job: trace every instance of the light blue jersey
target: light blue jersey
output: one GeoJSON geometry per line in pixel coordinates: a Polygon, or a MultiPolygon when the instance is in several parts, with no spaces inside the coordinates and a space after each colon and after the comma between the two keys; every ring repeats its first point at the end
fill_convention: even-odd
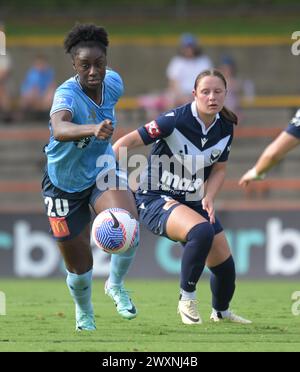
{"type": "MultiPolygon", "coordinates": [[[[97,139],[93,136],[74,141],[65,142],[61,142],[54,139],[50,120],[50,140],[45,150],[48,160],[47,168],[50,180],[57,187],[62,190],[70,193],[83,191],[91,186],[95,183],[98,174],[107,172],[107,164],[103,167],[96,167],[96,162],[99,156],[104,155],[114,155],[110,140],[103,140],[97,139]]],[[[72,116],[72,123],[80,125],[99,123],[105,119],[110,119],[115,127],[116,121],[114,107],[120,97],[123,93],[123,83],[121,77],[114,71],[107,69],[102,89],[102,97],[101,104],[98,105],[84,93],[76,76],[71,78],[58,87],[55,94],[53,104],[50,112],[50,116],[56,112],[63,110],[71,111],[72,116]]]]}

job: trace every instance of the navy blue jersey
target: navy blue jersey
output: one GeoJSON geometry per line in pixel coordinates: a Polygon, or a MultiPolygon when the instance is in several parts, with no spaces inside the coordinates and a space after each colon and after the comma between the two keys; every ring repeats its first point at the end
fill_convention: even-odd
{"type": "Polygon", "coordinates": [[[286,127],[286,132],[292,135],[298,139],[300,139],[300,109],[298,109],[295,115],[290,122],[287,128],[286,127]]]}
{"type": "Polygon", "coordinates": [[[203,195],[203,187],[204,183],[208,178],[213,166],[217,162],[223,162],[227,161],[233,136],[233,124],[227,121],[218,114],[215,120],[209,128],[206,128],[204,124],[198,116],[196,106],[196,101],[175,109],[160,116],[155,120],[138,129],[139,133],[145,145],[153,143],[152,149],[148,161],[148,168],[142,177],[142,182],[138,192],[153,192],[167,195],[179,201],[189,200],[194,201],[200,201],[203,195]],[[173,160],[168,163],[169,158],[173,160]],[[186,199],[188,195],[191,199],[186,199]]]}

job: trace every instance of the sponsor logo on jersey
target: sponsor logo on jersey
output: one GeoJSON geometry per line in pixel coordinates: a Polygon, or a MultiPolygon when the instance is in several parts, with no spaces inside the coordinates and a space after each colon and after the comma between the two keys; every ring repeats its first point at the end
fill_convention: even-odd
{"type": "Polygon", "coordinates": [[[161,133],[160,129],[158,125],[155,121],[151,121],[151,122],[145,125],[145,128],[150,137],[154,139],[159,137],[161,134],[161,133]]]}
{"type": "Polygon", "coordinates": [[[180,191],[190,192],[194,192],[202,187],[203,183],[203,179],[201,178],[197,178],[193,177],[190,179],[191,178],[180,177],[177,175],[172,173],[165,170],[162,175],[161,180],[161,186],[163,186],[164,190],[174,189],[180,191]]]}

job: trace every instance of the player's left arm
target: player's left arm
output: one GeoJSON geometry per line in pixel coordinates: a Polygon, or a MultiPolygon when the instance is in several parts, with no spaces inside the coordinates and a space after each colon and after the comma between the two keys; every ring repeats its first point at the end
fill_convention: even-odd
{"type": "Polygon", "coordinates": [[[247,171],[241,178],[239,182],[239,185],[244,187],[248,185],[250,181],[256,180],[263,179],[266,172],[276,165],[279,161],[283,159],[285,155],[298,145],[300,144],[300,139],[284,131],[266,148],[257,161],[253,168],[247,171]]]}
{"type": "Polygon", "coordinates": [[[213,165],[212,169],[207,181],[206,188],[206,193],[202,201],[202,205],[203,209],[207,211],[210,219],[210,223],[214,223],[215,219],[214,200],[217,194],[223,185],[226,173],[226,161],[222,162],[218,162],[213,165]]]}

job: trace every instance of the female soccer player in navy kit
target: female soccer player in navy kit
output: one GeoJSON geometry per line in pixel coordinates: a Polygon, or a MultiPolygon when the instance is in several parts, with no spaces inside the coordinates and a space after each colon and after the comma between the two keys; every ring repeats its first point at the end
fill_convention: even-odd
{"type": "MultiPolygon", "coordinates": [[[[94,314],[91,299],[91,288],[93,259],[90,244],[90,205],[97,214],[108,208],[122,208],[128,211],[136,218],[138,217],[134,197],[130,190],[125,189],[98,189],[99,182],[114,172],[118,185],[122,184],[122,179],[115,167],[116,163],[111,144],[111,137],[116,123],[114,107],[123,92],[123,84],[119,74],[107,68],[107,56],[108,36],[105,29],[94,25],[82,25],[78,24],[67,35],[64,44],[65,51],[70,54],[76,75],[62,84],[56,91],[50,114],[50,140],[45,149],[47,157],[47,168],[43,181],[43,195],[52,232],[64,259],[67,271],[67,284],[76,306],[76,330],[95,330],[94,314]],[[103,154],[106,160],[110,155],[112,162],[100,162],[103,154]]],[[[136,316],[137,311],[123,286],[123,279],[134,256],[138,241],[135,246],[122,254],[112,255],[109,279],[106,283],[105,291],[115,302],[118,311],[123,318],[131,319],[136,316]]]]}
{"type": "Polygon", "coordinates": [[[122,147],[133,148],[154,143],[145,177],[136,193],[136,198],[140,219],[153,233],[165,236],[175,241],[180,241],[184,245],[181,266],[180,294],[178,308],[183,324],[197,324],[202,322],[196,303],[196,285],[206,264],[211,270],[212,309],[211,320],[218,321],[225,319],[243,324],[251,322],[236,315],[228,308],[235,289],[235,266],[221,224],[215,215],[214,200],[224,181],[226,165],[233,135],[233,127],[237,122],[236,115],[223,107],[226,93],[226,80],[218,70],[206,70],[198,75],[193,91],[194,101],[163,114],[155,120],[119,139],[113,146],[117,158],[122,147]],[[185,165],[182,159],[193,160],[185,165]],[[187,168],[182,177],[182,165],[187,168]],[[168,159],[172,159],[173,163],[167,165],[168,159]],[[206,191],[202,194],[204,182],[206,191]],[[197,166],[197,156],[199,161],[197,166]]]}
{"type": "Polygon", "coordinates": [[[254,167],[247,171],[240,179],[239,183],[242,187],[246,187],[251,181],[264,179],[265,173],[273,167],[289,152],[298,145],[300,144],[300,109],[298,109],[295,115],[291,121],[286,129],[266,148],[257,161],[254,167]]]}

